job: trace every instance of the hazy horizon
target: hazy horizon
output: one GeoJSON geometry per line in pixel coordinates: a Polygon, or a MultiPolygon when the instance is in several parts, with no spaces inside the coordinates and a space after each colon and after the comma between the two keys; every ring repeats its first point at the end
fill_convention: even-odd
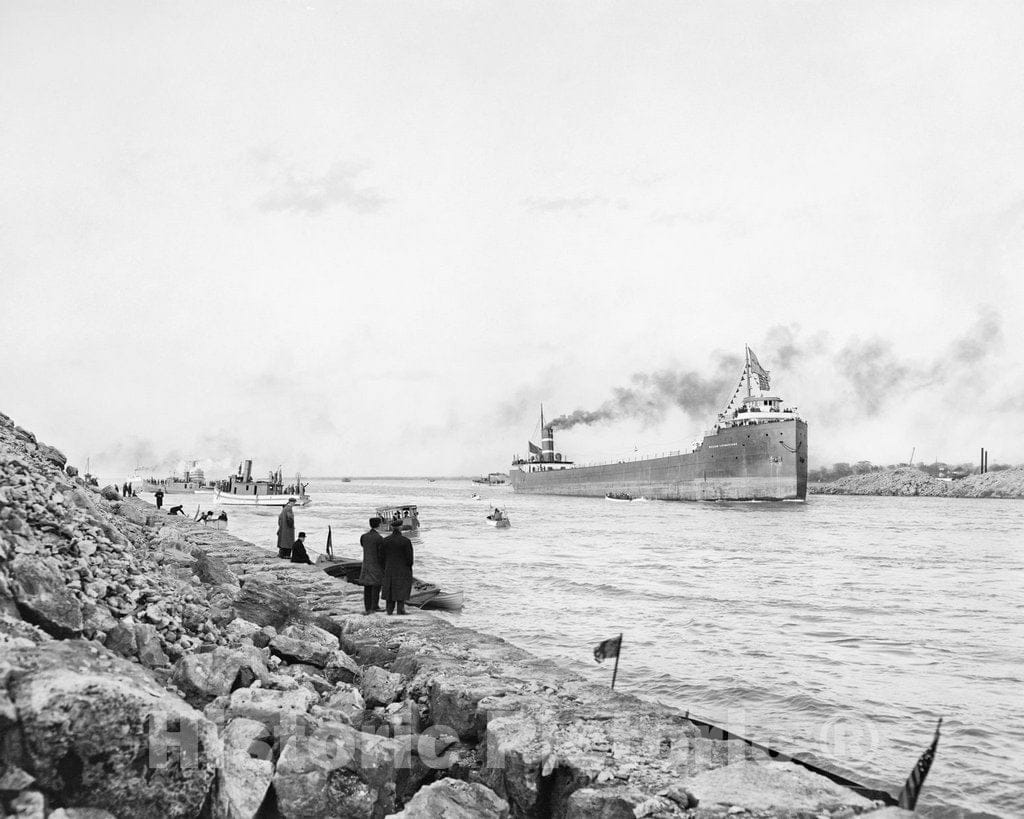
{"type": "Polygon", "coordinates": [[[127,474],[137,466],[163,471],[193,459],[220,471],[252,458],[255,472],[477,476],[506,468],[535,439],[540,404],[549,418],[589,419],[556,432],[556,448],[578,463],[686,448],[712,424],[734,387],[747,343],[771,373],[773,390],[808,421],[811,468],[843,460],[972,462],[983,445],[994,463],[1024,462],[1019,424],[1024,368],[1012,334],[1024,314],[1024,51],[1024,5],[1003,3],[523,3],[165,4],[117,0],[92,4],[11,2],[0,5],[0,287],[0,411],[99,474],[127,474]]]}

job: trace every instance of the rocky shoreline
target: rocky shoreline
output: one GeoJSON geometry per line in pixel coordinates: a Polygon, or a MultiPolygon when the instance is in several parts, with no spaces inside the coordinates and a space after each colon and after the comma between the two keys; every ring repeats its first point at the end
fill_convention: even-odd
{"type": "Polygon", "coordinates": [[[970,498],[1024,498],[1024,467],[1015,467],[1011,469],[969,476],[960,480],[946,481],[935,478],[920,470],[908,467],[893,469],[848,476],[830,483],[809,484],[808,491],[812,494],[947,497],[970,498]]]}
{"type": "Polygon", "coordinates": [[[103,819],[107,817],[527,817],[793,817],[908,816],[788,761],[779,761],[738,740],[714,739],[677,711],[595,686],[499,639],[458,627],[419,611],[405,618],[362,615],[361,593],[312,567],[289,565],[228,534],[164,514],[138,499],[122,500],[111,486],[99,491],[65,471],[65,457],[0,414],[0,801],[7,815],[36,819],[103,819]]]}

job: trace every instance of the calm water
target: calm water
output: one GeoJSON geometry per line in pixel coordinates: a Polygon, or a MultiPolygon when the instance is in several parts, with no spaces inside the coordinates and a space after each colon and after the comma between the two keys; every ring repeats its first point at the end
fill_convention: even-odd
{"type": "MultiPolygon", "coordinates": [[[[939,715],[944,717],[943,736],[919,809],[933,817],[984,814],[1024,817],[1024,581],[1024,502],[962,499],[814,497],[807,503],[706,504],[614,501],[518,495],[503,487],[480,487],[468,481],[342,481],[325,479],[311,483],[312,506],[296,510],[296,524],[314,549],[322,549],[330,523],[337,554],[359,557],[358,538],[376,504],[418,502],[423,529],[415,542],[417,576],[467,592],[466,608],[451,620],[497,635],[600,682],[610,682],[611,663],[595,664],[591,649],[602,639],[624,633],[617,687],[680,708],[780,749],[832,760],[854,779],[896,792],[928,743],[939,715]],[[506,506],[513,528],[497,531],[483,521],[492,505],[506,506]]],[[[232,533],[270,549],[275,541],[276,511],[230,509],[232,533]]]]}

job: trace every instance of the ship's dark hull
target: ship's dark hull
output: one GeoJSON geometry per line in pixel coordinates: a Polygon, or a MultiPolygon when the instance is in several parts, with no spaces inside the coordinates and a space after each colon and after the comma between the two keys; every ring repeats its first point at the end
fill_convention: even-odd
{"type": "Polygon", "coordinates": [[[515,467],[509,472],[514,491],[525,493],[601,497],[611,492],[624,492],[636,497],[666,500],[805,500],[807,485],[807,424],[801,420],[790,419],[728,428],[705,438],[701,447],[694,452],[647,459],[552,471],[527,472],[515,467]]]}

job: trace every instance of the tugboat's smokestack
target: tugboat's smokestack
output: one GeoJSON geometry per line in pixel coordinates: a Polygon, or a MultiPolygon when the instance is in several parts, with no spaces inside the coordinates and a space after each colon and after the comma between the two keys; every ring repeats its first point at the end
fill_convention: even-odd
{"type": "Polygon", "coordinates": [[[251,476],[252,460],[244,460],[244,469],[243,478],[246,483],[250,482],[251,476]]]}
{"type": "Polygon", "coordinates": [[[554,462],[554,448],[553,431],[554,427],[549,425],[542,430],[542,449],[541,458],[542,462],[554,462]]]}

